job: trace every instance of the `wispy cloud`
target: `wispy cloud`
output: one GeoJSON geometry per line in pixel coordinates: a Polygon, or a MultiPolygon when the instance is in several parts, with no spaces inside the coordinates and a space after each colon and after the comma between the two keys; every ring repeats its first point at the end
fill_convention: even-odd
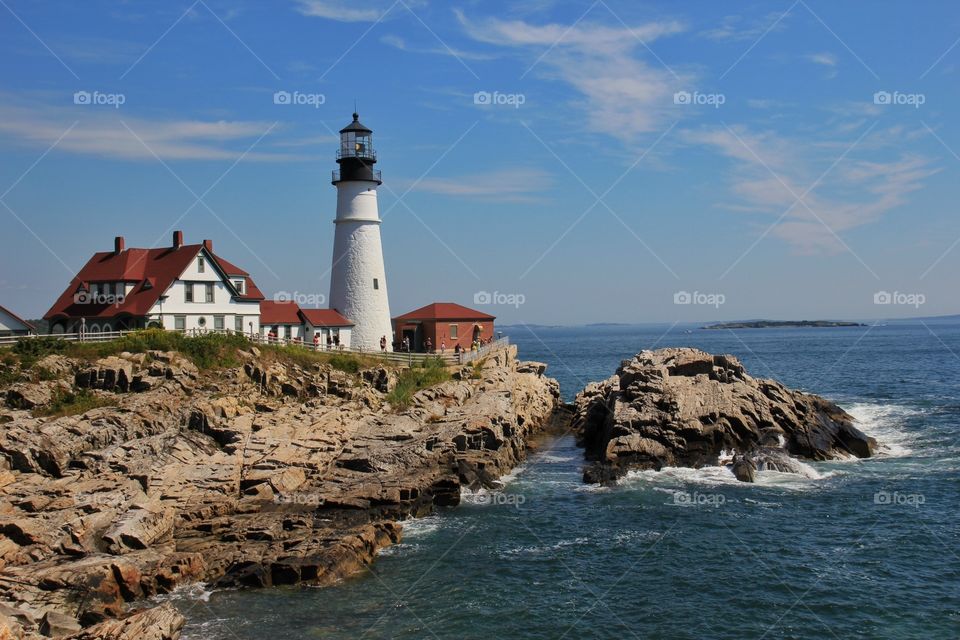
{"type": "MultiPolygon", "coordinates": [[[[397,3],[389,0],[368,0],[364,2],[353,2],[349,0],[295,0],[297,11],[306,16],[328,19],[343,22],[377,22],[397,3]]],[[[423,5],[423,0],[405,0],[406,4],[412,8],[423,5]]]]}
{"type": "Polygon", "coordinates": [[[438,46],[434,47],[420,47],[411,45],[398,36],[392,35],[385,35],[380,40],[382,43],[399,50],[412,53],[421,54],[440,55],[469,60],[490,60],[496,57],[489,54],[464,51],[459,49],[442,47],[438,46]]]}
{"type": "Polygon", "coordinates": [[[838,62],[836,56],[828,52],[819,52],[806,55],[807,60],[816,64],[831,67],[835,67],[838,62]]]}
{"type": "MultiPolygon", "coordinates": [[[[543,201],[543,193],[549,191],[553,185],[553,180],[549,174],[539,169],[524,167],[515,167],[489,172],[449,177],[427,177],[412,185],[414,191],[450,196],[501,202],[526,203],[543,201]]],[[[401,179],[398,184],[404,184],[401,179]]]]}
{"type": "MultiPolygon", "coordinates": [[[[154,159],[154,153],[165,160],[208,160],[235,159],[241,155],[248,145],[266,132],[273,123],[254,121],[213,121],[182,119],[153,119],[138,117],[109,108],[75,107],[56,107],[7,103],[0,105],[0,136],[24,145],[45,148],[75,122],[79,123],[58,143],[57,150],[100,157],[134,160],[154,159]],[[130,133],[134,131],[141,140],[130,133]]],[[[286,161],[304,159],[298,155],[262,152],[253,150],[244,159],[258,161],[286,161]]]]}
{"type": "Polygon", "coordinates": [[[675,20],[652,22],[631,27],[621,25],[613,26],[585,22],[570,24],[533,24],[527,21],[492,18],[473,20],[460,11],[457,16],[468,35],[477,41],[518,50],[531,60],[532,68],[545,77],[568,83],[582,99],[573,103],[586,111],[585,121],[588,128],[622,138],[661,130],[670,112],[675,110],[672,95],[690,81],[663,65],[647,48],[656,40],[683,31],[684,26],[675,20]]]}
{"type": "Polygon", "coordinates": [[[747,19],[739,15],[726,15],[717,26],[700,32],[701,35],[718,42],[733,41],[748,41],[758,39],[769,31],[774,32],[786,28],[786,16],[781,12],[772,12],[758,19],[747,19]]]}
{"type": "MultiPolygon", "coordinates": [[[[802,196],[834,160],[828,154],[809,153],[810,145],[775,132],[754,132],[742,126],[733,129],[709,128],[683,132],[686,142],[711,148],[734,162],[729,189],[735,200],[726,205],[729,209],[769,215],[769,225],[782,216],[782,221],[771,231],[771,235],[783,239],[801,253],[835,253],[845,249],[835,235],[878,221],[885,214],[907,203],[910,194],[922,188],[924,180],[939,171],[928,158],[896,152],[903,140],[896,130],[874,131],[863,142],[862,147],[852,149],[849,156],[837,164],[803,200],[804,204],[795,204],[797,196],[802,196]],[[877,144],[882,146],[888,160],[859,159],[856,152],[868,150],[871,158],[878,157],[877,144]]],[[[856,136],[841,146],[849,148],[856,136]]],[[[838,155],[843,151],[831,150],[838,155]]]]}

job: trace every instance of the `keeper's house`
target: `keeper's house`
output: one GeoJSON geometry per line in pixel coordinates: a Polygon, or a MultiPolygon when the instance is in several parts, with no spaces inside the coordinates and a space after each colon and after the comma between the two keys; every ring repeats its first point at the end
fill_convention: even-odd
{"type": "Polygon", "coordinates": [[[17,336],[24,336],[36,333],[36,328],[30,323],[24,320],[4,307],[0,305],[0,337],[17,336]]]}
{"type": "Polygon", "coordinates": [[[401,344],[408,339],[411,351],[425,351],[426,341],[429,337],[433,350],[439,350],[444,343],[447,349],[454,349],[458,343],[463,349],[469,350],[473,342],[479,340],[484,342],[493,338],[495,316],[471,309],[459,304],[446,302],[437,302],[422,307],[393,319],[395,339],[401,344]]]}
{"type": "Polygon", "coordinates": [[[151,249],[126,248],[123,236],[115,238],[113,251],[95,253],[44,316],[50,325],[50,333],[77,333],[83,330],[90,333],[135,329],[157,326],[178,330],[214,330],[227,329],[255,334],[260,332],[260,302],[265,298],[248,273],[214,253],[212,240],[204,240],[202,244],[184,244],[182,231],[174,231],[171,247],[151,249]]]}

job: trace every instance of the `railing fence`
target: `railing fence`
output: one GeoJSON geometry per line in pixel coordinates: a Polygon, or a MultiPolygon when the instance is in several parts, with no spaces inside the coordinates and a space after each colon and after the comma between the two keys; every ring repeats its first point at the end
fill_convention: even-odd
{"type": "MultiPolygon", "coordinates": [[[[458,354],[453,351],[428,353],[369,350],[339,346],[316,345],[296,339],[268,338],[257,333],[249,333],[226,329],[194,329],[178,331],[192,337],[215,333],[242,335],[255,345],[267,344],[302,348],[319,352],[352,354],[397,363],[410,365],[430,359],[439,358],[449,365],[467,364],[482,358],[493,352],[509,346],[509,337],[503,337],[481,346],[476,350],[465,350],[458,354]]],[[[20,335],[0,336],[0,347],[9,347],[22,339],[56,338],[72,342],[103,342],[117,339],[140,330],[72,333],[24,336],[20,335]]]]}

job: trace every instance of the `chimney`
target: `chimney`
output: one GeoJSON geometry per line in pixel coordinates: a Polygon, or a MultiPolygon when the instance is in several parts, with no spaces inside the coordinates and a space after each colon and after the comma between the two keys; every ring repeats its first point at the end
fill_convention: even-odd
{"type": "Polygon", "coordinates": [[[122,253],[125,249],[125,240],[123,236],[115,236],[114,253],[118,254],[122,253]]]}
{"type": "Polygon", "coordinates": [[[213,252],[213,245],[212,240],[208,239],[204,239],[206,240],[203,240],[203,245],[208,252],[212,254],[213,252]]]}
{"type": "Polygon", "coordinates": [[[180,230],[178,230],[173,232],[173,248],[177,249],[183,246],[183,232],[180,230]]]}

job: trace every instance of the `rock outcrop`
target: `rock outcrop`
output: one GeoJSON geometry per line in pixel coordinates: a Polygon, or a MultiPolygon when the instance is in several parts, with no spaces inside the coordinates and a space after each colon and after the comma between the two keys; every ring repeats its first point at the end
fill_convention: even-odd
{"type": "Polygon", "coordinates": [[[352,375],[323,364],[299,365],[250,350],[242,353],[243,366],[206,374],[175,353],[123,354],[88,365],[64,360],[52,361],[44,382],[17,381],[13,408],[0,412],[0,637],[36,639],[44,633],[80,639],[177,639],[184,619],[169,605],[133,611],[145,599],[195,581],[220,586],[255,587],[298,583],[328,584],[363,569],[384,546],[400,540],[403,519],[459,502],[461,486],[479,486],[511,469],[525,457],[528,437],[546,425],[558,403],[559,388],[538,366],[517,362],[515,348],[487,356],[482,369],[416,393],[406,411],[395,411],[386,400],[397,379],[397,370],[380,367],[352,375]],[[111,403],[77,416],[37,418],[22,397],[41,407],[47,395],[32,392],[34,386],[82,387],[111,403]]]}
{"type": "Polygon", "coordinates": [[[848,456],[869,457],[877,443],[853,426],[853,418],[835,404],[821,397],[790,389],[773,380],[751,378],[733,355],[713,355],[699,350],[673,348],[642,352],[624,363],[609,380],[590,384],[576,397],[574,427],[591,463],[584,472],[584,481],[610,483],[630,469],[660,469],[667,466],[701,467],[720,464],[723,452],[734,457],[732,470],[740,480],[753,481],[756,471],[775,465],[778,452],[815,460],[825,460],[848,456]]]}

